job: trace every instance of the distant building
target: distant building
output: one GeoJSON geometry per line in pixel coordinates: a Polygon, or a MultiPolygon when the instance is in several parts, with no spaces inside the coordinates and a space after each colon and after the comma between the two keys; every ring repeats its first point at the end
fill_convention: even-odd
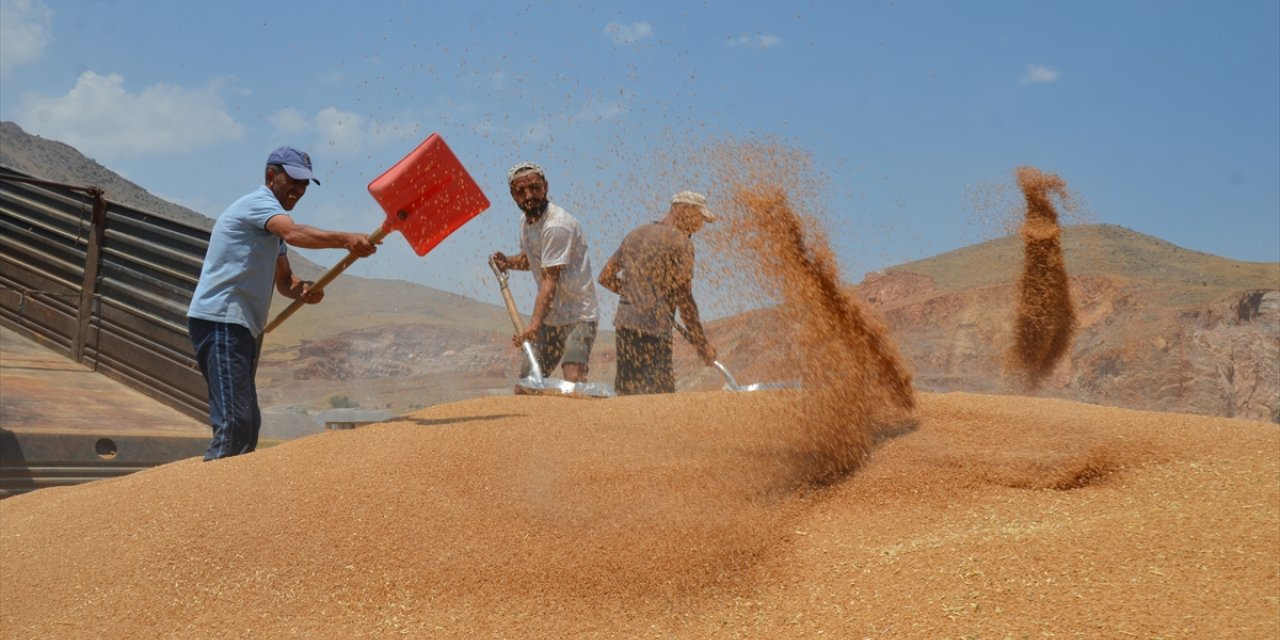
{"type": "Polygon", "coordinates": [[[325,431],[353,429],[357,427],[385,421],[395,416],[391,411],[379,410],[345,408],[325,411],[318,414],[319,419],[324,422],[325,431]]]}

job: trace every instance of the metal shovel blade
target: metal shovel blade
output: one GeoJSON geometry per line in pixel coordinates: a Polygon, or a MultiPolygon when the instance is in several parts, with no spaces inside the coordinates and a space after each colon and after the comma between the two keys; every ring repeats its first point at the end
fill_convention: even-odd
{"type": "MultiPolygon", "coordinates": [[[[799,388],[801,384],[792,382],[773,382],[755,383],[743,386],[738,384],[734,377],[720,361],[713,361],[712,366],[719,370],[727,382],[723,389],[727,391],[742,392],[794,388],[799,388]]],[[[676,330],[691,344],[696,345],[691,333],[683,324],[676,322],[674,325],[676,330]]]]}
{"type": "Polygon", "coordinates": [[[607,385],[600,383],[592,383],[572,382],[561,379],[544,377],[530,343],[526,341],[521,346],[530,364],[530,374],[518,380],[515,386],[515,393],[522,395],[544,395],[563,396],[583,398],[606,398],[613,397],[614,393],[607,385]]]}
{"type": "Polygon", "coordinates": [[[609,398],[614,396],[613,392],[606,386],[600,383],[578,383],[556,378],[545,378],[540,382],[531,377],[519,379],[515,386],[515,393],[522,395],[544,395],[581,398],[609,398]]]}
{"type": "Polygon", "coordinates": [[[718,361],[713,361],[713,366],[719,370],[726,380],[724,391],[745,392],[782,389],[795,388],[799,388],[800,384],[792,382],[767,382],[755,383],[743,386],[738,384],[733,375],[729,372],[725,366],[718,361]]]}

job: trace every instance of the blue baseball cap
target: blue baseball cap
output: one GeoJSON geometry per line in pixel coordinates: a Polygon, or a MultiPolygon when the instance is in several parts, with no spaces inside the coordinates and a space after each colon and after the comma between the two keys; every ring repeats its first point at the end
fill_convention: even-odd
{"type": "Polygon", "coordinates": [[[308,154],[290,146],[283,146],[274,150],[268,157],[267,164],[283,166],[285,173],[295,180],[312,180],[319,186],[320,182],[313,174],[311,160],[308,154]]]}

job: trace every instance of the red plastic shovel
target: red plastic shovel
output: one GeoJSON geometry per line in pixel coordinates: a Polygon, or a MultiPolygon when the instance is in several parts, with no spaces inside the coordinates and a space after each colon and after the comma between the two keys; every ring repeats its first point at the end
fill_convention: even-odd
{"type": "MultiPolygon", "coordinates": [[[[386,219],[378,229],[369,236],[370,242],[377,244],[392,231],[399,231],[418,255],[422,257],[457,229],[490,206],[489,201],[441,137],[434,132],[413,151],[369,184],[368,190],[386,214],[386,219]]],[[[359,258],[353,254],[348,255],[312,284],[309,290],[318,292],[359,258]]],[[[295,300],[268,324],[264,332],[270,332],[305,304],[300,300],[295,300]]]]}

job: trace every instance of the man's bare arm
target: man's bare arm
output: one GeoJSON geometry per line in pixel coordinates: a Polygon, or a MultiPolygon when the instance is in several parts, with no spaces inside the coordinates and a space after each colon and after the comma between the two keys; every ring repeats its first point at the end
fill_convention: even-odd
{"type": "Polygon", "coordinates": [[[323,299],[324,295],[323,290],[312,292],[310,289],[312,282],[299,279],[292,271],[287,255],[281,254],[277,259],[274,277],[276,290],[282,295],[291,299],[300,299],[307,303],[316,303],[323,299]]]}
{"type": "Polygon", "coordinates": [[[688,332],[688,338],[706,365],[711,366],[716,359],[717,355],[716,351],[708,342],[701,322],[698,308],[691,289],[691,283],[687,282],[677,288],[675,302],[681,318],[688,332]]]}
{"type": "Polygon", "coordinates": [[[533,341],[545,318],[555,297],[562,268],[559,266],[543,268],[539,282],[539,288],[533,312],[524,334],[517,336],[516,343],[526,341],[533,341]]]}
{"type": "Polygon", "coordinates": [[[515,256],[506,256],[502,251],[492,253],[491,257],[500,269],[504,271],[509,270],[515,270],[528,271],[530,267],[527,255],[523,252],[515,256]]]}
{"type": "Polygon", "coordinates": [[[376,250],[376,245],[369,241],[368,236],[357,233],[330,231],[296,223],[286,214],[271,216],[266,225],[267,230],[279,237],[291,246],[312,249],[346,249],[360,258],[373,254],[376,250]]]}
{"type": "Polygon", "coordinates": [[[617,254],[614,254],[605,264],[601,271],[597,281],[602,286],[608,290],[616,294],[621,294],[622,280],[618,277],[619,269],[617,254]]]}

